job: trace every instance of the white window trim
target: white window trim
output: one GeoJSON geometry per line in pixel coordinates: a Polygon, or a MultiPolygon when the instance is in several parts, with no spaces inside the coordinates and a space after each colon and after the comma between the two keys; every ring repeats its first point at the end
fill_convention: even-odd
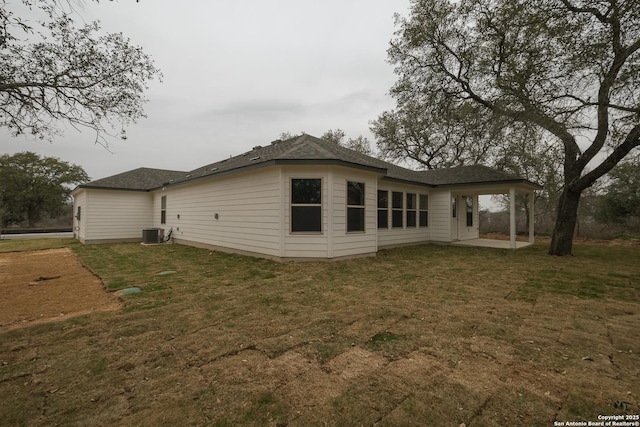
{"type": "Polygon", "coordinates": [[[386,211],[387,223],[387,227],[378,227],[378,216],[376,216],[376,226],[378,230],[389,230],[391,227],[390,215],[391,211],[390,204],[391,206],[390,194],[390,190],[378,189],[376,193],[376,204],[377,214],[381,211],[386,211]],[[379,199],[378,192],[385,192],[387,195],[387,203],[386,207],[379,207],[378,204],[379,199]]]}
{"type": "Polygon", "coordinates": [[[345,185],[345,203],[346,207],[345,212],[345,232],[348,234],[362,234],[366,233],[366,183],[362,182],[346,180],[345,185]],[[364,193],[363,196],[363,205],[348,205],[348,199],[349,183],[363,184],[364,193]],[[348,230],[348,213],[349,209],[362,209],[364,217],[363,230],[348,230]]]}
{"type": "Polygon", "coordinates": [[[406,229],[406,193],[403,191],[395,191],[391,190],[391,198],[390,202],[391,206],[391,229],[406,229]],[[402,212],[402,226],[393,226],[393,212],[398,211],[402,212]],[[402,194],[402,208],[395,208],[393,201],[393,193],[398,193],[402,194]]]}
{"type": "Polygon", "coordinates": [[[427,194],[422,194],[418,193],[418,227],[421,228],[428,228],[429,224],[429,207],[428,209],[429,201],[429,195],[427,194]],[[425,226],[422,223],[422,221],[420,221],[421,215],[422,212],[426,212],[426,217],[427,217],[425,226]],[[420,200],[422,196],[426,197],[427,202],[426,206],[422,206],[422,204],[420,200]]]}
{"type": "Polygon", "coordinates": [[[418,213],[418,194],[410,192],[405,192],[405,228],[418,228],[419,224],[418,213]],[[410,226],[408,222],[409,212],[415,212],[415,226],[410,226]],[[413,209],[409,209],[409,196],[410,194],[414,196],[415,208],[413,209]]]}
{"type": "Polygon", "coordinates": [[[289,177],[289,235],[324,235],[324,217],[323,200],[324,190],[323,192],[324,184],[324,180],[322,177],[314,176],[303,177],[295,176],[289,177]],[[297,206],[308,207],[320,207],[320,231],[292,231],[293,223],[293,207],[297,206]],[[320,180],[320,204],[305,204],[293,203],[293,192],[292,183],[294,179],[297,180],[320,180]]]}

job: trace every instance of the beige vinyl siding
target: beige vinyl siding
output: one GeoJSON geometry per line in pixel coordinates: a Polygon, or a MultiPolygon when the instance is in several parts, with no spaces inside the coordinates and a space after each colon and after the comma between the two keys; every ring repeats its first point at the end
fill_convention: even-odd
{"type": "Polygon", "coordinates": [[[340,257],[372,253],[377,252],[377,184],[378,178],[376,174],[363,172],[348,168],[335,167],[331,169],[333,189],[332,200],[332,211],[333,225],[332,244],[329,249],[331,257],[340,257]],[[346,216],[347,210],[347,185],[348,181],[365,183],[365,232],[347,232],[346,216]]]}
{"type": "Polygon", "coordinates": [[[87,201],[87,194],[85,189],[81,189],[76,193],[74,195],[73,220],[73,229],[74,237],[83,242],[85,241],[86,229],[87,201]],[[76,218],[78,207],[81,207],[81,219],[79,220],[76,218]]]}
{"type": "Polygon", "coordinates": [[[180,242],[190,242],[273,256],[280,256],[280,237],[279,228],[280,216],[279,171],[276,166],[264,169],[217,178],[195,183],[172,187],[154,192],[153,222],[155,226],[164,228],[166,233],[173,227],[173,237],[180,242]],[[160,224],[160,205],[162,196],[167,196],[166,217],[166,224],[160,224]]]}
{"type": "Polygon", "coordinates": [[[86,209],[83,208],[81,226],[83,221],[85,229],[84,240],[89,243],[100,241],[138,239],[142,240],[142,230],[151,226],[152,211],[152,197],[148,192],[86,189],[86,209]]]}
{"type": "MultiPolygon", "coordinates": [[[[404,245],[430,241],[431,239],[431,230],[433,227],[431,207],[431,190],[425,187],[386,182],[385,180],[378,183],[378,190],[389,191],[389,208],[388,213],[391,215],[392,209],[391,192],[403,192],[404,204],[403,216],[406,215],[406,193],[415,193],[418,200],[420,194],[424,194],[428,195],[429,210],[428,215],[429,220],[428,227],[406,227],[406,216],[403,220],[404,227],[400,228],[393,228],[391,216],[389,218],[389,229],[377,229],[378,243],[379,247],[404,245]]],[[[415,214],[419,216],[419,211],[415,214]]]]}
{"type": "Polygon", "coordinates": [[[328,225],[331,219],[329,216],[329,190],[330,186],[329,181],[329,166],[283,166],[284,175],[282,193],[283,197],[284,233],[284,245],[281,252],[281,257],[290,258],[300,258],[304,257],[319,258],[329,258],[329,252],[328,247],[332,229],[328,225]],[[322,233],[291,233],[291,212],[290,208],[291,194],[291,179],[322,179],[322,233]]]}
{"type": "Polygon", "coordinates": [[[283,170],[282,188],[283,192],[284,230],[284,247],[281,256],[287,258],[334,258],[375,253],[377,249],[376,199],[377,183],[378,176],[374,173],[365,172],[355,169],[333,166],[285,166],[283,170]],[[290,202],[291,180],[297,178],[322,179],[322,233],[291,233],[290,222],[290,202]],[[346,194],[348,181],[365,183],[365,232],[347,232],[346,216],[347,206],[346,194]]]}
{"type": "Polygon", "coordinates": [[[447,242],[451,241],[450,235],[451,217],[451,195],[450,191],[442,190],[432,190],[429,200],[430,208],[429,214],[430,218],[431,240],[434,241],[447,242]]]}

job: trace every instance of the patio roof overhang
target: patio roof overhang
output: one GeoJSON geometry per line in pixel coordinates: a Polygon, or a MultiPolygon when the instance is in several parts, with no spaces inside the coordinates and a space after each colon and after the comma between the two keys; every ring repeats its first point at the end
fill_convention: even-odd
{"type": "Polygon", "coordinates": [[[529,226],[528,233],[528,246],[533,244],[535,239],[534,217],[535,191],[544,187],[526,180],[518,180],[520,181],[485,183],[477,183],[466,185],[461,185],[451,188],[451,193],[459,195],[484,195],[507,194],[509,197],[509,217],[510,219],[509,248],[514,249],[525,246],[520,242],[516,242],[516,206],[515,201],[517,192],[527,196],[529,205],[529,212],[528,222],[529,226]]]}
{"type": "Polygon", "coordinates": [[[470,195],[484,195],[505,194],[509,194],[513,187],[518,192],[527,193],[542,189],[542,186],[528,182],[521,182],[507,182],[485,183],[475,183],[462,185],[440,186],[436,188],[448,188],[453,192],[451,193],[470,195]]]}

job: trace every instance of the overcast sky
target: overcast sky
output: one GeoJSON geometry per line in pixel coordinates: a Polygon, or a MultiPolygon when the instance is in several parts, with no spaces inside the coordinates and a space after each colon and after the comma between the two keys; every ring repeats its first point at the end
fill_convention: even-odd
{"type": "Polygon", "coordinates": [[[79,13],[87,20],[100,19],[104,32],[121,32],[151,55],[164,76],[162,83],[153,82],[145,96],[150,100],[144,108],[148,117],[127,128],[128,140],[109,139],[111,152],[94,143],[95,135],[88,131],[80,133],[70,127],[51,143],[10,137],[6,131],[0,132],[0,152],[9,154],[29,150],[45,156],[52,156],[82,166],[93,180],[143,166],[165,169],[188,170],[250,150],[254,145],[266,145],[285,131],[319,136],[329,129],[342,128],[351,139],[361,134],[374,143],[368,123],[395,104],[387,93],[396,79],[391,65],[386,62],[386,51],[394,31],[394,13],[407,14],[410,0],[235,0],[202,0],[183,2],[172,0],[117,0],[87,3],[79,13]]]}

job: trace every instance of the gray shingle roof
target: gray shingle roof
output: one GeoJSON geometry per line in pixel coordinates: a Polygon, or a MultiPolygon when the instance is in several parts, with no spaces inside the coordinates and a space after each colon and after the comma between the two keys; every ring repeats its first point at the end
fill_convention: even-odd
{"type": "Polygon", "coordinates": [[[198,168],[188,172],[141,168],[88,183],[80,186],[87,188],[117,188],[137,190],[149,190],[166,185],[170,185],[224,175],[254,168],[278,164],[334,164],[370,170],[382,174],[384,179],[398,180],[431,187],[453,185],[519,182],[537,186],[519,177],[480,165],[427,171],[416,171],[401,167],[382,160],[365,155],[337,144],[308,135],[302,135],[285,141],[275,141],[268,145],[255,147],[252,151],[198,168]]]}
{"type": "Polygon", "coordinates": [[[268,145],[255,147],[252,151],[198,168],[171,182],[173,184],[215,175],[219,175],[245,169],[272,164],[337,164],[376,171],[392,178],[420,183],[420,177],[413,171],[360,153],[331,142],[327,141],[306,134],[294,138],[282,141],[274,141],[268,145]]]}
{"type": "Polygon", "coordinates": [[[180,176],[184,176],[187,172],[147,168],[143,167],[86,183],[79,186],[81,188],[101,188],[131,190],[146,191],[162,186],[163,183],[168,181],[173,178],[180,176]]]}
{"type": "Polygon", "coordinates": [[[418,173],[423,180],[434,186],[443,186],[473,184],[502,183],[511,183],[522,182],[537,186],[537,185],[515,175],[511,174],[481,165],[473,165],[471,166],[457,167],[451,168],[421,171],[418,173]]]}

